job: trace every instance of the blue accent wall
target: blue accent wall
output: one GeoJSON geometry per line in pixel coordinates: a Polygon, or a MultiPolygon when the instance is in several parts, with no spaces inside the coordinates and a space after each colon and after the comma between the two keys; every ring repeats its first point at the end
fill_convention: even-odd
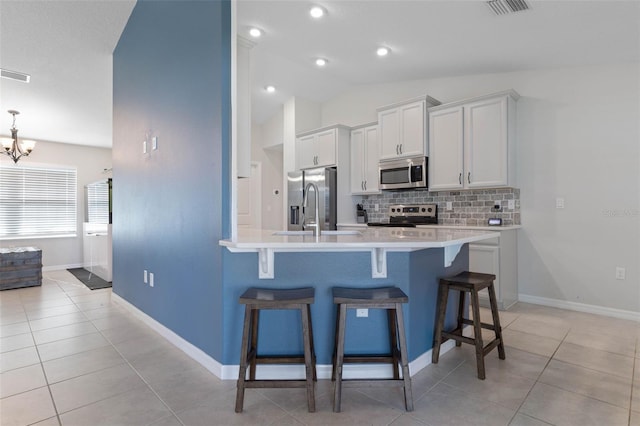
{"type": "Polygon", "coordinates": [[[217,242],[229,236],[229,196],[231,20],[229,1],[152,1],[139,0],[113,54],[113,179],[114,185],[113,216],[113,291],[217,360],[222,358],[223,320],[222,251],[217,242]],[[154,273],[155,284],[153,288],[143,282],[144,269],[154,273]],[[158,150],[151,151],[151,137],[158,137],[158,150]],[[143,154],[142,141],[149,140],[149,153],[143,154]]]}
{"type": "MultiPolygon", "coordinates": [[[[444,268],[444,249],[431,249],[412,252],[391,252],[387,254],[388,277],[384,279],[371,279],[371,256],[369,252],[307,253],[275,253],[275,280],[258,280],[258,255],[254,253],[237,253],[223,252],[225,289],[224,294],[225,349],[222,364],[238,364],[244,307],[238,304],[238,297],[249,287],[290,288],[311,286],[315,288],[315,302],[311,307],[315,348],[318,364],[331,364],[331,354],[333,350],[336,311],[331,294],[331,287],[381,287],[394,285],[402,289],[409,297],[409,303],[403,307],[410,362],[433,347],[433,336],[436,312],[438,277],[451,276],[468,268],[468,245],[464,245],[451,266],[444,268]]],[[[297,312],[275,311],[265,311],[261,314],[258,350],[260,354],[279,354],[302,353],[300,316],[297,312]]],[[[369,310],[369,318],[356,318],[353,310],[348,311],[345,353],[388,353],[389,347],[386,315],[383,310],[369,310]]],[[[451,328],[455,323],[456,303],[451,295],[446,324],[451,328]]]]}

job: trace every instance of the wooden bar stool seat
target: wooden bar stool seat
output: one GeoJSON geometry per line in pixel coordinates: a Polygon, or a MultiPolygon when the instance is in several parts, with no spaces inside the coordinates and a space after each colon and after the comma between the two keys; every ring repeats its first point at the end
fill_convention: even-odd
{"type": "Polygon", "coordinates": [[[241,348],[235,412],[239,413],[243,411],[244,393],[246,388],[306,388],[309,413],[315,411],[315,401],[316,361],[313,339],[310,305],[314,303],[314,288],[275,289],[249,288],[239,297],[239,303],[245,305],[245,312],[241,348]],[[259,312],[264,309],[287,310],[300,310],[304,351],[304,355],[270,355],[260,356],[257,352],[258,344],[259,312]],[[256,380],[256,364],[305,364],[305,379],[297,380],[256,380]],[[249,369],[249,378],[247,379],[247,369],[249,369]]]}
{"type": "Polygon", "coordinates": [[[495,275],[471,272],[465,271],[453,277],[440,279],[439,287],[436,328],[434,336],[434,345],[432,353],[432,362],[437,363],[439,359],[440,345],[450,339],[456,340],[456,346],[467,343],[475,346],[478,378],[484,380],[485,372],[484,357],[497,346],[500,359],[505,360],[505,353],[494,286],[495,275]],[[457,322],[456,328],[451,331],[445,331],[444,326],[449,289],[459,291],[457,322]],[[489,295],[493,324],[482,323],[480,317],[478,292],[486,288],[489,295]],[[470,293],[470,303],[472,310],[473,320],[464,317],[464,305],[466,293],[470,293]],[[493,330],[495,334],[495,338],[484,346],[481,328],[493,330]],[[464,325],[472,325],[474,330],[474,338],[463,336],[464,325]]]}
{"type": "Polygon", "coordinates": [[[402,304],[408,302],[408,298],[404,292],[396,287],[387,287],[383,288],[333,288],[333,301],[337,306],[336,328],[333,361],[332,381],[334,381],[334,389],[333,412],[341,412],[341,393],[342,387],[383,386],[402,387],[404,391],[405,407],[408,412],[413,410],[411,383],[408,365],[408,358],[402,304]],[[344,355],[347,309],[383,309],[387,311],[390,340],[390,353],[381,355],[344,355]],[[356,379],[342,380],[343,368],[344,363],[389,363],[393,365],[393,379],[368,379],[360,380],[356,379]],[[399,365],[402,369],[402,378],[400,378],[399,365]]]}

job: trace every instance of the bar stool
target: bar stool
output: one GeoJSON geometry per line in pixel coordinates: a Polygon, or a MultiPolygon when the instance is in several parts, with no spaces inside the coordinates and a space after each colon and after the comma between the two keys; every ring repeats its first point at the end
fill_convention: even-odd
{"type": "Polygon", "coordinates": [[[316,360],[314,346],[310,306],[314,301],[314,288],[284,289],[271,289],[249,288],[240,296],[239,303],[245,305],[245,311],[241,349],[235,411],[239,413],[243,411],[244,393],[246,388],[291,388],[306,387],[308,407],[309,412],[315,412],[315,402],[316,360]],[[257,354],[258,342],[259,311],[263,309],[290,310],[299,310],[301,315],[304,355],[277,355],[261,356],[257,354]],[[255,380],[256,364],[294,364],[303,362],[305,366],[305,380],[255,380]],[[247,368],[249,368],[249,379],[246,379],[247,368]]]}
{"type": "Polygon", "coordinates": [[[350,387],[367,386],[387,386],[404,388],[405,407],[407,411],[413,411],[413,405],[410,374],[409,374],[407,349],[402,304],[408,302],[408,298],[404,292],[396,287],[366,289],[360,288],[333,288],[333,301],[337,306],[336,328],[333,361],[332,381],[334,381],[334,391],[333,412],[341,412],[341,392],[343,384],[350,387]],[[387,309],[390,343],[390,355],[344,355],[347,309],[362,309],[387,309]],[[391,363],[393,367],[393,379],[346,380],[342,380],[343,368],[344,363],[391,363]],[[402,369],[402,380],[400,377],[398,365],[400,362],[402,369]]]}
{"type": "Polygon", "coordinates": [[[456,346],[467,343],[475,346],[478,379],[485,380],[485,372],[484,357],[497,346],[500,359],[505,360],[505,353],[494,287],[495,275],[471,272],[465,271],[453,277],[440,279],[438,297],[437,319],[432,356],[432,362],[437,364],[439,357],[440,345],[450,339],[456,340],[456,346]],[[444,331],[445,316],[449,290],[459,290],[457,321],[456,329],[448,332],[444,331]],[[480,319],[478,292],[486,288],[489,295],[493,324],[482,323],[480,319]],[[466,293],[470,293],[470,300],[473,316],[473,321],[464,317],[464,305],[466,293]],[[481,332],[482,328],[493,330],[496,338],[484,346],[481,332]],[[464,324],[473,325],[474,331],[474,338],[462,336],[464,324]]]}

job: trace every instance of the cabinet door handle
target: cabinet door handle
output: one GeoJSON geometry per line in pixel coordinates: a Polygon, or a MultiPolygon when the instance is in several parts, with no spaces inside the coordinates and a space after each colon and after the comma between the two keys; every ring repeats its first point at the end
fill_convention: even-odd
{"type": "Polygon", "coordinates": [[[396,148],[396,154],[399,155],[399,146],[397,143],[396,148]]]}
{"type": "Polygon", "coordinates": [[[367,188],[367,183],[368,182],[364,181],[364,189],[366,192],[367,188]]]}
{"type": "Polygon", "coordinates": [[[459,175],[459,184],[462,185],[462,172],[460,172],[459,175]]]}
{"type": "Polygon", "coordinates": [[[471,183],[470,176],[470,174],[472,173],[468,172],[468,183],[470,184],[471,183]]]}
{"type": "Polygon", "coordinates": [[[361,181],[361,189],[364,190],[364,181],[361,181]]]}
{"type": "Polygon", "coordinates": [[[399,145],[400,154],[402,154],[402,144],[399,145]]]}

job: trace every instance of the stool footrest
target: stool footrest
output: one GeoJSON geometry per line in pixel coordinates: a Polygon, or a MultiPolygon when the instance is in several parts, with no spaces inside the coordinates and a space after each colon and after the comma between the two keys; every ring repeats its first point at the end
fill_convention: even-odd
{"type": "Polygon", "coordinates": [[[443,332],[441,333],[442,337],[441,343],[444,343],[446,340],[451,339],[465,343],[472,344],[470,345],[475,345],[475,339],[468,337],[462,335],[460,331],[457,331],[460,329],[449,332],[443,332]]]}
{"type": "Polygon", "coordinates": [[[304,364],[305,360],[304,355],[294,356],[268,356],[257,356],[255,359],[257,364],[304,364]]]}
{"type": "MultiPolygon", "coordinates": [[[[492,324],[481,322],[480,325],[483,328],[490,330],[495,331],[495,326],[492,324]]],[[[465,324],[470,325],[474,325],[474,324],[473,320],[472,320],[464,318],[461,321],[465,324]]]]}
{"type": "Polygon", "coordinates": [[[394,359],[392,355],[344,355],[343,363],[393,363],[394,359]]]}
{"type": "Polygon", "coordinates": [[[347,387],[351,388],[360,387],[404,387],[405,383],[404,379],[393,379],[343,379],[341,382],[343,387],[347,387]]]}
{"type": "Polygon", "coordinates": [[[245,388],[303,388],[307,386],[307,380],[254,380],[252,381],[247,381],[243,384],[245,388]]]}

